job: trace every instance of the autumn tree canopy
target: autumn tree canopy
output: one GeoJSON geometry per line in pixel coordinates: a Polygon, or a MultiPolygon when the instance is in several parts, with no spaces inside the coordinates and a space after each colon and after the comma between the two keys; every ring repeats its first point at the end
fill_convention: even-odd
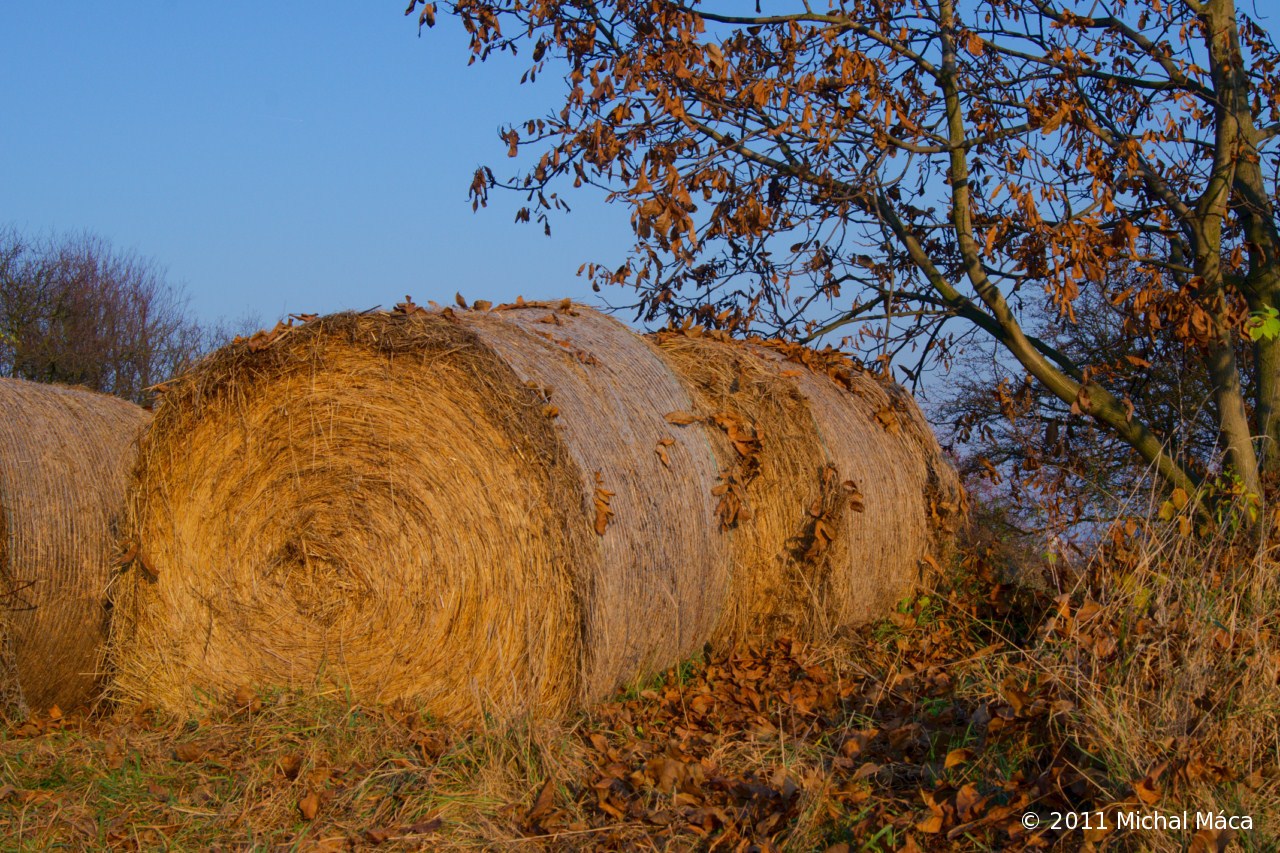
{"type": "Polygon", "coordinates": [[[527,64],[523,79],[563,74],[563,108],[505,129],[510,153],[530,166],[512,177],[480,169],[471,188],[479,205],[496,186],[528,193],[521,218],[544,221],[560,207],[563,186],[594,185],[631,210],[637,243],[630,259],[586,270],[597,282],[636,287],[645,314],[807,338],[838,332],[868,355],[918,373],[976,335],[1001,347],[1043,392],[1122,440],[1172,484],[1188,489],[1223,472],[1215,450],[1225,450],[1227,471],[1254,494],[1280,467],[1280,322],[1280,237],[1276,217],[1280,82],[1275,44],[1232,0],[757,0],[465,0],[428,4],[415,0],[408,10],[428,25],[447,12],[462,19],[477,61],[507,52],[527,64]],[[1027,318],[1051,316],[1066,327],[1101,303],[1120,310],[1123,340],[1160,342],[1142,351],[1184,353],[1205,376],[1220,441],[1206,452],[1160,430],[1160,412],[1144,410],[1122,390],[1153,364],[1120,345],[1087,362],[1030,333],[1027,318]]]}

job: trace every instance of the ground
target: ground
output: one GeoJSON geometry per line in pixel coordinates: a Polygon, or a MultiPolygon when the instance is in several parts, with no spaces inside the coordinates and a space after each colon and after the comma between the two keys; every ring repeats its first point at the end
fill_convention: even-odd
{"type": "MultiPolygon", "coordinates": [[[[1194,588],[1214,591],[1236,620],[1188,619],[1188,592],[1150,594],[1135,580],[1123,599],[1094,594],[1083,576],[1072,594],[1039,593],[1007,582],[992,559],[969,557],[901,604],[890,617],[845,636],[808,644],[787,639],[711,650],[568,720],[489,725],[478,731],[444,726],[405,707],[369,707],[343,697],[249,688],[213,703],[203,717],[178,720],[144,708],[104,708],[89,714],[55,712],[8,726],[0,739],[0,846],[4,849],[389,849],[881,850],[1278,849],[1276,820],[1275,669],[1267,616],[1248,623],[1246,608],[1219,591],[1243,587],[1241,579],[1204,577],[1194,588]],[[1252,828],[1124,826],[1123,815],[1182,814],[1251,818],[1252,828]],[[1193,647],[1206,646],[1222,677],[1197,674],[1197,697],[1170,693],[1160,662],[1194,670],[1193,647]]],[[[1112,586],[1127,561],[1119,545],[1111,552],[1112,586]]]]}

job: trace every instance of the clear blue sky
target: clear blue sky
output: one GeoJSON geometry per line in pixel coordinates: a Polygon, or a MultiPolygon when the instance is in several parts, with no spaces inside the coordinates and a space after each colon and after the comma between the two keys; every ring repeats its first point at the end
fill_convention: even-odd
{"type": "Polygon", "coordinates": [[[267,321],[285,313],[388,306],[409,292],[418,301],[451,299],[454,293],[496,299],[572,296],[594,302],[586,281],[574,275],[582,261],[619,262],[632,242],[624,209],[606,206],[595,190],[569,194],[575,212],[559,218],[549,239],[537,227],[512,223],[519,198],[499,191],[488,209],[472,215],[466,192],[475,167],[492,164],[501,178],[511,171],[496,130],[504,122],[542,114],[562,93],[554,76],[535,87],[517,85],[519,67],[505,60],[467,68],[467,37],[451,16],[418,37],[416,19],[403,16],[404,0],[291,4],[231,0],[199,5],[151,2],[63,3],[8,1],[0,4],[0,92],[0,225],[12,224],[30,233],[94,231],[117,245],[157,259],[186,290],[197,317],[209,321],[252,313],[267,321]]]}
{"type": "Polygon", "coordinates": [[[576,268],[585,260],[619,261],[631,243],[625,210],[604,205],[598,192],[573,193],[574,212],[556,221],[550,239],[536,226],[513,224],[518,197],[499,192],[486,210],[472,214],[466,191],[477,165],[492,164],[501,178],[511,170],[496,128],[504,122],[540,114],[555,101],[559,82],[519,87],[517,67],[506,61],[467,67],[467,36],[451,17],[418,36],[415,18],[403,17],[404,1],[182,4],[127,2],[114,3],[4,2],[0,10],[5,49],[0,55],[0,222],[34,233],[92,230],[119,246],[155,258],[188,293],[194,312],[204,321],[253,313],[268,321],[283,313],[389,306],[410,292],[418,302],[452,300],[454,292],[497,300],[568,295],[595,301],[576,268]]]}

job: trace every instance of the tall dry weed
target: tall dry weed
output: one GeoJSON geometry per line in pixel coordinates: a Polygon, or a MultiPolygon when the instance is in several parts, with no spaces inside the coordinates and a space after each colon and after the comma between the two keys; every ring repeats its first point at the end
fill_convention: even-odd
{"type": "MultiPolygon", "coordinates": [[[[1251,523],[1249,507],[1237,505],[1218,510],[1216,524],[1195,524],[1195,502],[1179,501],[1173,512],[1164,506],[1164,516],[1117,525],[1097,550],[1075,588],[1059,596],[1030,654],[1077,710],[1067,717],[1065,736],[1086,755],[1093,757],[1112,787],[1114,808],[1163,813],[1204,812],[1251,817],[1254,832],[1237,836],[1247,849],[1274,849],[1280,829],[1280,641],[1280,553],[1275,532],[1251,523]]],[[[1151,850],[1182,849],[1188,838],[1156,833],[1141,839],[1151,850]]],[[[1218,846],[1232,833],[1208,833],[1192,836],[1193,844],[1218,846]]]]}

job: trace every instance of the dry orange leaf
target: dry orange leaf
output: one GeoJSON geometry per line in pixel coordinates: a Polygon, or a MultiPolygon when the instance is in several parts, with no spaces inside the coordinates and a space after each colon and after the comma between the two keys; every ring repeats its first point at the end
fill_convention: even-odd
{"type": "Polygon", "coordinates": [[[261,703],[256,696],[253,690],[248,685],[242,685],[236,689],[234,696],[234,705],[239,710],[254,713],[261,709],[261,703]]]}
{"type": "Polygon", "coordinates": [[[852,777],[853,781],[857,781],[868,778],[875,775],[881,769],[880,765],[870,762],[866,762],[859,767],[852,777]]]}
{"type": "Polygon", "coordinates": [[[1137,782],[1134,786],[1135,793],[1142,802],[1147,805],[1153,805],[1161,798],[1161,790],[1157,787],[1156,779],[1163,768],[1163,766],[1156,771],[1137,782]]]}
{"type": "Polygon", "coordinates": [[[674,411],[665,415],[665,420],[675,425],[688,425],[699,421],[699,418],[687,412],[681,411],[674,411]]]}
{"type": "Polygon", "coordinates": [[[596,486],[594,496],[595,517],[594,524],[594,529],[597,534],[603,536],[608,525],[614,514],[609,502],[615,493],[604,489],[601,472],[597,471],[595,475],[596,486]]]}
{"type": "Polygon", "coordinates": [[[666,448],[671,446],[675,443],[673,438],[665,437],[658,440],[655,451],[664,467],[671,468],[671,462],[668,454],[666,448]]]}
{"type": "Polygon", "coordinates": [[[892,409],[886,407],[879,409],[876,413],[876,418],[885,430],[892,434],[899,432],[899,421],[897,415],[892,409]]]}
{"type": "Polygon", "coordinates": [[[811,560],[823,553],[834,538],[834,532],[824,516],[819,518],[815,521],[812,540],[804,555],[804,559],[811,560]]]}
{"type": "Polygon", "coordinates": [[[303,820],[310,821],[314,819],[319,809],[320,803],[319,795],[315,792],[311,791],[297,802],[297,807],[303,820]]]}
{"type": "Polygon", "coordinates": [[[1222,853],[1227,850],[1234,834],[1229,830],[1220,830],[1208,828],[1202,828],[1192,838],[1190,849],[1191,853],[1222,853]]]}
{"type": "Polygon", "coordinates": [[[433,833],[439,829],[443,824],[443,820],[438,817],[431,818],[419,821],[404,827],[404,832],[408,835],[420,835],[433,833]]]}
{"type": "Polygon", "coordinates": [[[1020,713],[1023,709],[1031,704],[1032,700],[1028,694],[1017,688],[1011,679],[1006,679],[1001,686],[1001,692],[1003,696],[1012,708],[1015,713],[1020,713]]]}
{"type": "Polygon", "coordinates": [[[967,783],[957,793],[955,799],[955,808],[961,819],[966,820],[970,819],[970,813],[980,808],[984,799],[980,794],[975,784],[967,783]]]}
{"type": "Polygon", "coordinates": [[[853,480],[845,480],[842,484],[842,486],[848,496],[848,506],[851,511],[859,513],[865,511],[864,497],[853,480]]]}
{"type": "Polygon", "coordinates": [[[935,834],[941,832],[943,825],[943,816],[938,814],[933,814],[916,824],[915,828],[921,832],[928,834],[935,834]]]}
{"type": "Polygon", "coordinates": [[[297,778],[302,765],[302,756],[296,753],[284,756],[279,763],[279,770],[287,779],[292,780],[297,778]]]}
{"type": "Polygon", "coordinates": [[[526,817],[531,823],[536,821],[551,811],[554,805],[555,797],[554,783],[549,778],[543,785],[526,817]]]}
{"type": "Polygon", "coordinates": [[[396,830],[391,828],[373,828],[365,831],[364,836],[365,840],[372,844],[377,845],[381,844],[393,838],[396,834],[396,830]]]}

